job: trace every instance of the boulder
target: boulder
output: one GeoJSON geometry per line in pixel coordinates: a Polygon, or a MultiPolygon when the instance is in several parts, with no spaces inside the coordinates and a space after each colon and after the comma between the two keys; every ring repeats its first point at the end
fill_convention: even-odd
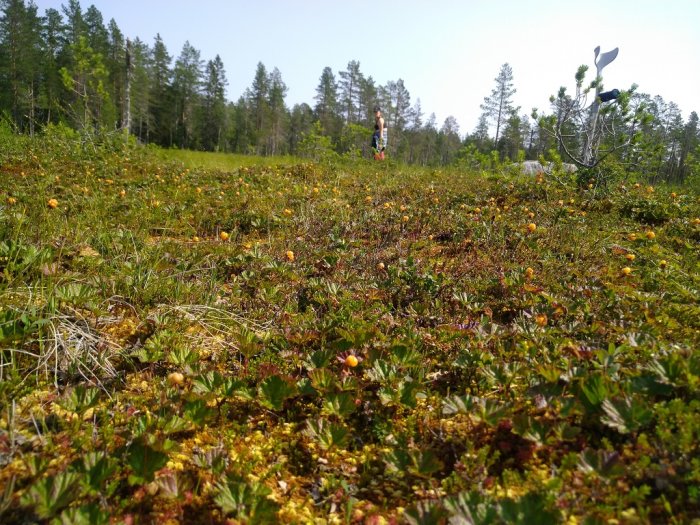
{"type": "MultiPolygon", "coordinates": [[[[547,173],[550,173],[552,168],[552,163],[547,163],[543,166],[538,160],[529,160],[521,163],[521,172],[526,175],[535,175],[547,173]]],[[[565,173],[574,173],[579,169],[575,164],[567,163],[562,163],[562,168],[565,173]]]]}

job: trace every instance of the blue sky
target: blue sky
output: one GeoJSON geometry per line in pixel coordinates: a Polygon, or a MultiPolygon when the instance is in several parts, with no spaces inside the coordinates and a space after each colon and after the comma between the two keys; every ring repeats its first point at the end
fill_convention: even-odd
{"type": "MultiPolygon", "coordinates": [[[[605,89],[626,89],[636,82],[640,91],[678,104],[685,120],[691,111],[700,111],[700,30],[700,0],[492,0],[355,0],[351,1],[293,0],[97,0],[80,2],[84,10],[94,3],[107,23],[112,17],[127,37],[137,37],[151,45],[159,32],[174,59],[187,39],[207,61],[219,53],[226,69],[229,99],[235,100],[251,85],[258,61],[271,70],[276,66],[289,89],[286,101],[288,106],[304,102],[312,104],[323,67],[330,66],[337,77],[350,60],[359,60],[362,73],[381,85],[402,78],[413,102],[419,97],[426,117],[435,112],[439,127],[450,114],[457,119],[462,134],[474,131],[483,99],[490,94],[501,65],[508,62],[514,71],[515,105],[521,106],[521,113],[529,115],[533,106],[547,111],[549,98],[562,85],[574,90],[574,73],[580,64],[588,64],[594,75],[594,48],[599,45],[604,52],[619,46],[619,56],[603,71],[605,89]]],[[[60,9],[63,0],[34,0],[41,14],[49,7],[60,9]]]]}

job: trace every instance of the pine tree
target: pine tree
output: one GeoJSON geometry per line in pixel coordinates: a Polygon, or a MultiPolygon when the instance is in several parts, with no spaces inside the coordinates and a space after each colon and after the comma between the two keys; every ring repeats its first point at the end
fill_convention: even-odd
{"type": "Polygon", "coordinates": [[[40,68],[40,22],[35,4],[25,5],[24,0],[3,0],[0,4],[2,15],[0,19],[0,94],[1,107],[8,108],[13,120],[21,131],[28,130],[33,131],[39,90],[40,68]]]}
{"type": "Polygon", "coordinates": [[[141,142],[150,142],[153,131],[153,120],[151,110],[151,92],[152,88],[150,75],[151,67],[151,49],[137,37],[132,43],[131,48],[132,75],[131,86],[131,133],[137,136],[141,142]]]}
{"type": "Polygon", "coordinates": [[[338,103],[338,85],[334,75],[330,67],[325,67],[320,78],[315,97],[316,103],[314,110],[317,118],[321,125],[323,132],[327,135],[337,138],[340,128],[339,124],[338,103]]]}
{"type": "Polygon", "coordinates": [[[367,127],[374,124],[374,113],[373,108],[376,104],[378,99],[378,89],[373,78],[370,76],[365,79],[363,75],[360,79],[360,89],[359,98],[357,106],[357,113],[354,122],[355,122],[367,127]]]}
{"type": "Polygon", "coordinates": [[[360,106],[360,101],[362,85],[364,78],[360,70],[360,62],[352,60],[348,63],[346,71],[339,72],[340,79],[339,83],[340,93],[340,102],[345,118],[346,124],[354,123],[358,121],[358,113],[360,106]]]}
{"type": "Polygon", "coordinates": [[[153,123],[154,131],[154,142],[167,147],[174,145],[174,136],[176,121],[176,115],[174,107],[174,99],[171,87],[173,73],[171,69],[172,59],[159,33],[157,34],[153,46],[150,72],[150,119],[153,123]]]}
{"type": "Polygon", "coordinates": [[[504,128],[502,138],[499,144],[499,150],[504,158],[509,159],[514,162],[524,160],[524,147],[525,141],[529,133],[528,116],[519,116],[515,108],[509,115],[504,128]]]}
{"type": "MultiPolygon", "coordinates": [[[[301,104],[295,104],[291,111],[288,138],[288,149],[290,154],[295,155],[299,153],[298,148],[303,138],[311,132],[314,124],[314,112],[308,104],[303,103],[301,104]]],[[[320,121],[317,121],[317,126],[320,125],[320,121]]]]}
{"type": "Polygon", "coordinates": [[[226,110],[225,91],[227,83],[223,62],[218,54],[215,59],[208,61],[205,70],[205,78],[202,96],[202,107],[199,126],[202,148],[208,151],[216,151],[223,149],[226,130],[226,110]]]}
{"type": "Polygon", "coordinates": [[[176,142],[181,148],[196,147],[195,122],[195,111],[198,105],[202,79],[202,62],[199,51],[186,40],[180,55],[176,61],[173,73],[173,82],[172,86],[176,113],[176,128],[175,132],[176,142]]]}
{"type": "Polygon", "coordinates": [[[275,67],[269,77],[268,83],[269,87],[268,105],[269,111],[269,127],[267,131],[268,140],[267,151],[268,155],[274,155],[279,153],[279,149],[285,142],[285,130],[287,118],[287,110],[284,101],[288,89],[282,79],[280,71],[275,67]]]}
{"type": "Polygon", "coordinates": [[[471,136],[471,138],[478,151],[483,153],[487,152],[491,145],[488,133],[489,131],[489,126],[487,116],[482,113],[479,118],[477,125],[471,136]]]}
{"type": "Polygon", "coordinates": [[[39,96],[39,104],[43,112],[43,117],[41,121],[45,123],[58,122],[61,114],[60,107],[60,102],[63,86],[60,74],[61,62],[64,46],[62,15],[56,9],[47,9],[44,16],[41,30],[42,54],[41,66],[43,78],[39,96]]]}
{"type": "Polygon", "coordinates": [[[408,124],[407,123],[408,129],[414,130],[418,130],[422,127],[423,113],[422,106],[420,98],[417,98],[416,101],[410,111],[409,115],[408,124]]]}
{"type": "Polygon", "coordinates": [[[689,173],[688,158],[697,150],[700,145],[700,125],[698,115],[695,111],[691,112],[688,120],[683,129],[683,136],[680,154],[679,165],[678,182],[683,183],[689,173]]]}
{"type": "Polygon", "coordinates": [[[100,53],[106,64],[110,49],[110,36],[108,31],[104,24],[103,16],[99,10],[93,5],[90,6],[85,13],[83,18],[85,25],[85,30],[88,40],[88,44],[95,53],[100,53]]]}
{"type": "Polygon", "coordinates": [[[67,45],[69,46],[77,44],[80,37],[87,35],[87,26],[83,12],[78,0],[68,0],[68,5],[62,5],[62,11],[66,19],[64,30],[67,45]]]}
{"type": "Polygon", "coordinates": [[[442,164],[449,164],[453,160],[461,145],[459,134],[459,126],[455,117],[450,115],[445,120],[438,136],[437,145],[439,156],[439,162],[442,164]]]}
{"type": "Polygon", "coordinates": [[[508,63],[502,65],[498,75],[495,79],[496,85],[492,91],[491,96],[484,98],[484,103],[480,106],[484,114],[489,121],[496,126],[494,144],[497,146],[501,128],[509,116],[513,109],[512,102],[512,96],[517,92],[513,85],[513,76],[512,69],[508,63]]]}
{"type": "Polygon", "coordinates": [[[114,19],[109,22],[107,33],[108,37],[105,61],[108,70],[110,95],[115,107],[115,111],[117,118],[116,127],[121,129],[123,125],[121,121],[124,116],[126,73],[125,63],[126,61],[126,42],[124,36],[120,30],[114,19]]]}
{"type": "Polygon", "coordinates": [[[68,99],[69,115],[78,129],[92,131],[107,127],[113,124],[113,113],[109,94],[106,87],[108,82],[108,73],[101,54],[94,52],[89,45],[86,36],[80,36],[76,44],[71,45],[71,54],[73,60],[70,66],[61,68],[61,76],[65,87],[70,95],[68,99]]]}
{"type": "Polygon", "coordinates": [[[385,112],[386,121],[392,137],[393,149],[396,155],[401,155],[401,151],[404,146],[403,141],[404,131],[411,117],[410,94],[406,88],[402,79],[395,81],[389,81],[386,87],[386,91],[389,101],[388,107],[385,112]]]}
{"type": "Polygon", "coordinates": [[[254,135],[250,142],[255,145],[257,153],[261,154],[265,140],[263,131],[267,123],[268,107],[269,77],[267,71],[263,63],[259,62],[257,66],[252,86],[247,97],[254,124],[254,135]]]}
{"type": "Polygon", "coordinates": [[[240,97],[236,103],[230,105],[228,109],[229,117],[232,122],[231,131],[229,135],[229,141],[232,151],[239,153],[251,153],[255,151],[250,138],[255,135],[252,115],[249,102],[250,90],[247,90],[246,94],[240,97]]]}

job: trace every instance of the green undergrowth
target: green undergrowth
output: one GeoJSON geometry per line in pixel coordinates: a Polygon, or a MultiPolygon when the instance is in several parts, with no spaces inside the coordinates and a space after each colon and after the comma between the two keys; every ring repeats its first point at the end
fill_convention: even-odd
{"type": "Polygon", "coordinates": [[[686,523],[700,518],[700,271],[700,202],[694,190],[629,184],[599,188],[558,173],[536,178],[504,173],[422,168],[362,161],[323,166],[297,161],[161,152],[122,143],[69,139],[56,132],[35,140],[11,138],[0,145],[0,516],[2,523],[686,523]]]}

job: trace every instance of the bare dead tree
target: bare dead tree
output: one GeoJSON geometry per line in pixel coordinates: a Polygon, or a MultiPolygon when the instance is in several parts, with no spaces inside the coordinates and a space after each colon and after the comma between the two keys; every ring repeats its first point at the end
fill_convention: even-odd
{"type": "MultiPolygon", "coordinates": [[[[608,156],[631,145],[636,139],[634,132],[639,121],[645,118],[645,107],[638,107],[633,110],[630,105],[630,97],[636,89],[636,85],[625,91],[613,90],[602,93],[602,68],[613,60],[617,54],[616,50],[600,55],[601,59],[596,62],[598,76],[588,86],[584,87],[584,79],[589,66],[583,65],[579,67],[575,76],[576,90],[573,96],[568,94],[565,87],[561,87],[557,95],[549,98],[554,112],[549,115],[539,116],[535,110],[532,117],[538,121],[541,131],[553,137],[556,141],[560,150],[569,160],[580,168],[594,168],[608,156]]],[[[595,48],[597,60],[599,55],[599,48],[595,48]]]]}

